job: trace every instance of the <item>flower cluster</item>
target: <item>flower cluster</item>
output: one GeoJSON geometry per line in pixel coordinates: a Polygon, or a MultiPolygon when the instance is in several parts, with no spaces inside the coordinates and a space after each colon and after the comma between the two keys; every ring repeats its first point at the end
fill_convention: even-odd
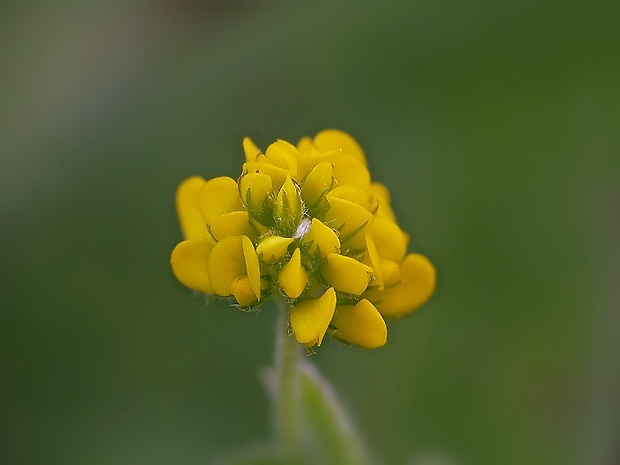
{"type": "Polygon", "coordinates": [[[424,303],[435,290],[435,271],[429,260],[420,254],[407,254],[409,236],[397,225],[386,186],[371,181],[363,150],[349,134],[331,129],[319,133],[313,138],[303,137],[296,146],[280,139],[270,145],[263,154],[248,137],[243,140],[245,160],[239,180],[221,176],[207,181],[199,177],[188,178],[178,187],[176,204],[181,227],[185,240],[177,245],[171,256],[172,269],[178,280],[191,289],[224,297],[232,296],[240,307],[254,307],[274,292],[283,296],[290,305],[290,326],[298,342],[308,347],[320,345],[326,333],[352,344],[367,348],[375,348],[386,344],[387,330],[383,317],[398,317],[408,314],[424,303]]]}

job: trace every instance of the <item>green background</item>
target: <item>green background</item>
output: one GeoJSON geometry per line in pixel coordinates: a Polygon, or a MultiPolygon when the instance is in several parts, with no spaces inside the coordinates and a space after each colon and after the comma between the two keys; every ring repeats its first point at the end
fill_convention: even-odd
{"type": "Polygon", "coordinates": [[[400,225],[412,236],[410,250],[427,254],[438,268],[438,289],[429,303],[408,318],[388,322],[389,342],[385,348],[369,352],[328,340],[312,359],[335,388],[373,454],[385,464],[512,464],[613,465],[619,460],[620,283],[620,64],[619,3],[530,1],[410,2],[161,1],[132,3],[58,2],[53,6],[0,6],[0,455],[6,464],[205,464],[215,455],[270,436],[269,402],[256,374],[271,363],[275,312],[269,305],[259,314],[244,314],[220,302],[209,305],[176,282],[168,266],[169,254],[180,238],[173,202],[175,188],[186,176],[238,176],[243,158],[240,139],[248,134],[263,148],[278,137],[293,141],[331,126],[349,131],[365,148],[373,178],[389,186],[400,225]]]}

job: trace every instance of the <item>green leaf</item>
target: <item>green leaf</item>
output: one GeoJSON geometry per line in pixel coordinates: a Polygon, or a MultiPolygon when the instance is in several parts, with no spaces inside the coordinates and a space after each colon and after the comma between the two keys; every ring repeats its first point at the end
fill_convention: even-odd
{"type": "Polygon", "coordinates": [[[323,378],[315,367],[307,361],[301,364],[302,383],[302,407],[307,424],[305,429],[307,433],[309,442],[307,450],[310,457],[306,457],[305,463],[313,463],[347,465],[368,465],[372,462],[351,422],[328,382],[323,378]]]}

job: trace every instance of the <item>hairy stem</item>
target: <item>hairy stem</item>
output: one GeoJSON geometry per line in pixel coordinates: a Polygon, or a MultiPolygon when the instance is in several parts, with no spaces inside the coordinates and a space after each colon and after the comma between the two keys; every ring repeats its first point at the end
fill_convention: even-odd
{"type": "Polygon", "coordinates": [[[300,427],[302,423],[301,400],[301,377],[298,365],[299,363],[301,347],[290,333],[288,325],[288,306],[282,300],[279,304],[279,314],[276,331],[275,360],[277,379],[275,397],[275,410],[276,431],[281,443],[286,447],[288,452],[294,456],[299,454],[301,444],[301,434],[300,427]]]}
{"type": "Polygon", "coordinates": [[[314,365],[303,354],[303,347],[290,332],[288,322],[289,306],[282,300],[278,302],[279,306],[275,345],[275,369],[271,384],[274,401],[274,416],[277,438],[290,462],[295,464],[336,463],[344,465],[369,465],[372,461],[346,412],[328,381],[322,377],[314,365]]]}

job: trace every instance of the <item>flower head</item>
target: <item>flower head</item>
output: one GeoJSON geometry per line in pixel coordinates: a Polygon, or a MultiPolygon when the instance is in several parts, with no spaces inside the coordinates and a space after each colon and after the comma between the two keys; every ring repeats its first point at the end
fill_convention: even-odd
{"type": "Polygon", "coordinates": [[[313,138],[303,137],[296,146],[281,140],[274,142],[263,152],[247,137],[243,142],[245,160],[239,180],[221,176],[207,181],[199,177],[192,177],[184,181],[177,190],[176,203],[181,228],[185,238],[172,252],[171,263],[174,274],[183,285],[200,292],[233,298],[240,307],[255,307],[272,294],[283,295],[290,306],[290,325],[298,342],[309,347],[321,344],[325,335],[330,334],[346,342],[367,348],[375,348],[386,344],[387,332],[384,317],[399,317],[410,313],[424,303],[435,290],[435,270],[429,260],[421,254],[407,254],[409,236],[399,228],[390,205],[389,192],[384,185],[371,181],[363,150],[351,136],[341,131],[329,129],[319,133],[313,138]]]}

